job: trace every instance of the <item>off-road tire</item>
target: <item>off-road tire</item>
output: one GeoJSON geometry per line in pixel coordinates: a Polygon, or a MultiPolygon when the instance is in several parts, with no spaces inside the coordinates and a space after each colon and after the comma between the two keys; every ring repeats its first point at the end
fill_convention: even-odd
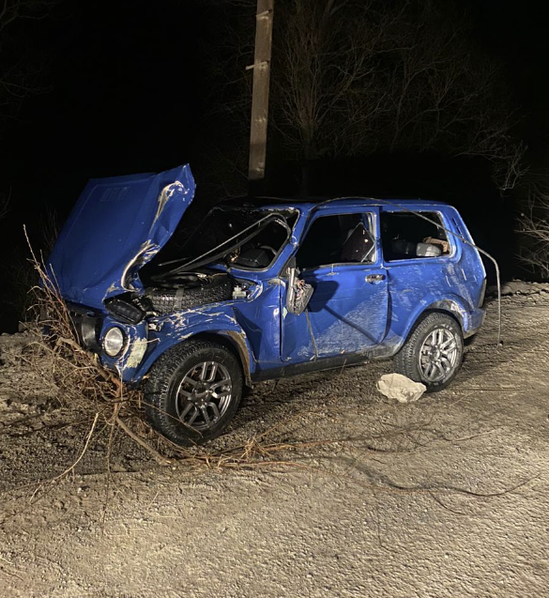
{"type": "Polygon", "coordinates": [[[432,312],[427,314],[417,322],[404,345],[393,359],[395,372],[402,374],[415,381],[423,383],[427,388],[427,392],[437,392],[447,387],[454,379],[462,364],[464,349],[464,341],[460,325],[453,317],[439,312],[432,312]],[[456,341],[457,355],[451,373],[441,381],[431,381],[426,378],[420,365],[420,351],[427,338],[437,329],[442,329],[453,335],[456,341]]]}
{"type": "Polygon", "coordinates": [[[147,297],[151,303],[153,311],[163,314],[167,314],[195,307],[228,300],[232,299],[233,285],[230,277],[223,273],[211,275],[206,278],[193,287],[183,287],[175,289],[149,289],[146,294],[147,297]]]}
{"type": "Polygon", "coordinates": [[[243,378],[241,365],[235,355],[227,348],[219,344],[204,340],[190,340],[168,350],[157,360],[149,372],[144,387],[146,415],[154,428],[176,444],[185,446],[207,442],[222,434],[233,418],[239,406],[242,394],[243,378]],[[176,411],[177,390],[186,373],[196,365],[206,361],[220,363],[229,373],[232,385],[232,392],[226,410],[214,424],[206,430],[198,431],[180,421],[176,411]]]}

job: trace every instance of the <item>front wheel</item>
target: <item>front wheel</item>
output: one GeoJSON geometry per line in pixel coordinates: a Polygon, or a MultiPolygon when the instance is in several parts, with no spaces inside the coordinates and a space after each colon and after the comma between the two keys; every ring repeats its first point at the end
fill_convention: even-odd
{"type": "Polygon", "coordinates": [[[191,340],[169,350],[157,360],[149,373],[144,391],[147,416],[155,428],[173,442],[180,445],[199,444],[214,439],[224,431],[236,413],[242,394],[242,372],[239,362],[232,352],[222,345],[208,341],[191,340]]]}
{"type": "Polygon", "coordinates": [[[427,388],[427,392],[436,392],[448,386],[454,379],[462,363],[464,342],[460,326],[451,316],[437,312],[432,312],[425,316],[415,327],[403,347],[394,357],[394,366],[396,371],[417,382],[423,383],[427,388]]]}

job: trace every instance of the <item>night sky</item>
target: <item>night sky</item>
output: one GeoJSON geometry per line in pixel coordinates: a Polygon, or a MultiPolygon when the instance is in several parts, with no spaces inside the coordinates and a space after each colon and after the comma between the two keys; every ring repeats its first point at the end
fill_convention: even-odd
{"type": "Polygon", "coordinates": [[[192,159],[192,148],[203,110],[201,103],[202,88],[199,76],[197,34],[202,24],[200,13],[183,2],[152,3],[148,2],[99,2],[89,3],[64,1],[46,20],[21,24],[41,39],[37,49],[46,64],[46,81],[52,91],[27,99],[18,118],[4,134],[3,152],[4,174],[16,192],[25,187],[25,197],[36,207],[46,206],[63,209],[70,205],[88,178],[162,169],[192,159]]]}
{"type": "Polygon", "coordinates": [[[549,22],[546,4],[532,0],[520,3],[509,0],[498,2],[491,0],[468,0],[469,10],[475,24],[475,35],[488,51],[501,58],[504,63],[508,86],[517,101],[520,121],[517,134],[523,137],[534,154],[529,158],[535,162],[535,167],[541,167],[547,155],[547,145],[549,130],[549,81],[546,73],[549,59],[549,39],[546,32],[549,22]]]}
{"type": "MultiPolygon", "coordinates": [[[[205,146],[204,140],[215,141],[216,131],[207,118],[210,108],[205,63],[206,47],[216,43],[216,20],[223,14],[211,7],[214,2],[163,0],[156,2],[114,0],[89,3],[66,0],[57,5],[45,19],[13,23],[10,44],[40,66],[47,91],[25,100],[19,113],[5,123],[2,130],[0,189],[12,192],[11,212],[0,224],[8,249],[3,261],[4,294],[11,292],[9,266],[25,253],[21,224],[27,223],[32,239],[40,246],[40,221],[49,210],[55,210],[63,220],[89,177],[164,170],[185,162],[197,163],[205,146]]],[[[528,158],[536,169],[544,167],[549,120],[549,87],[545,73],[549,46],[542,3],[483,0],[467,0],[476,38],[487,51],[503,58],[507,83],[517,102],[520,118],[515,135],[524,138],[531,148],[528,158]]],[[[405,162],[404,175],[372,182],[360,180],[366,194],[382,194],[384,180],[392,180],[385,192],[427,196],[433,188],[444,193],[446,184],[449,200],[463,210],[477,238],[487,224],[486,214],[493,214],[505,243],[509,245],[508,233],[503,230],[512,226],[512,201],[500,198],[480,169],[471,174],[463,164],[438,166],[439,178],[434,186],[429,160],[397,157],[390,171],[393,175],[405,162]],[[474,220],[480,197],[466,194],[476,184],[486,198],[482,216],[474,220]]],[[[292,193],[292,182],[278,176],[272,191],[292,193]]],[[[2,308],[5,322],[15,314],[13,306],[2,308]]],[[[339,180],[329,181],[330,192],[335,194],[339,180]]],[[[355,167],[347,163],[337,172],[344,173],[355,167]]],[[[3,323],[4,328],[11,329],[12,323],[3,323]]]]}

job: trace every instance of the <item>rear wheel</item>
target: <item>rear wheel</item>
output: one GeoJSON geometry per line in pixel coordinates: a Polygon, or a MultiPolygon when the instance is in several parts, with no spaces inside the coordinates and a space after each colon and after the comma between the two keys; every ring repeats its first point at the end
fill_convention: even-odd
{"type": "Polygon", "coordinates": [[[436,392],[448,386],[454,379],[462,363],[464,343],[460,325],[450,316],[436,311],[425,316],[416,326],[402,348],[394,357],[395,370],[413,380],[424,384],[427,388],[427,392],[436,392]]]}
{"type": "Polygon", "coordinates": [[[173,442],[180,445],[199,444],[215,438],[225,430],[237,411],[242,393],[242,372],[239,362],[232,352],[222,345],[208,341],[195,340],[175,347],[161,356],[150,371],[145,388],[146,413],[155,428],[173,442]]]}

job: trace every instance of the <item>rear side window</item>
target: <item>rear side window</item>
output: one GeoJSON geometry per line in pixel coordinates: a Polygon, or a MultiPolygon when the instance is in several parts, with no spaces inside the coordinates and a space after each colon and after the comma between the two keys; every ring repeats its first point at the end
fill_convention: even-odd
{"type": "Polygon", "coordinates": [[[444,229],[440,214],[433,212],[421,212],[421,215],[436,223],[429,222],[418,216],[407,212],[381,212],[381,236],[384,259],[388,261],[408,259],[438,257],[451,254],[451,245],[444,229]]]}
{"type": "Polygon", "coordinates": [[[368,263],[374,260],[375,254],[375,244],[371,229],[372,223],[362,214],[341,214],[343,215],[323,216],[314,220],[302,241],[296,257],[298,267],[302,269],[340,263],[368,263]]]}

